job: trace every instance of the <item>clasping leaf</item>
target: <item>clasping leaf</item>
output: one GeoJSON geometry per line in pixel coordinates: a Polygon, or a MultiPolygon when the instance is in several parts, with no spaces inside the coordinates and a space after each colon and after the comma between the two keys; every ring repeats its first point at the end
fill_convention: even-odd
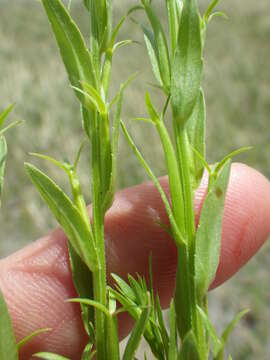
{"type": "Polygon", "coordinates": [[[154,38],[149,32],[145,32],[146,38],[146,42],[149,52],[151,62],[158,80],[160,75],[164,89],[168,93],[170,88],[171,76],[170,62],[169,57],[169,53],[165,35],[161,24],[158,18],[151,5],[151,1],[147,0],[142,0],[142,3],[145,9],[147,15],[152,27],[154,38]],[[158,63],[159,71],[159,75],[157,76],[158,72],[156,68],[156,62],[158,63]]]}
{"type": "Polygon", "coordinates": [[[198,345],[195,337],[193,332],[192,331],[188,332],[183,341],[178,358],[178,360],[186,360],[190,359],[195,360],[201,360],[200,354],[198,349],[198,345]]]}
{"type": "Polygon", "coordinates": [[[146,306],[142,311],[140,316],[136,322],[125,349],[123,357],[123,360],[133,360],[137,349],[138,347],[145,330],[151,313],[150,298],[150,294],[148,293],[147,299],[146,306]]]}
{"type": "Polygon", "coordinates": [[[226,191],[229,179],[231,164],[231,159],[224,166],[210,188],[207,196],[204,202],[200,217],[199,225],[196,236],[196,246],[195,269],[195,277],[197,296],[200,301],[205,295],[209,287],[215,276],[219,261],[220,253],[220,248],[222,228],[222,222],[224,206],[226,191]]]}
{"type": "Polygon", "coordinates": [[[196,149],[197,154],[191,149],[189,154],[190,158],[190,173],[192,186],[193,190],[196,190],[200,183],[204,170],[204,166],[197,153],[198,152],[201,158],[205,159],[205,126],[206,118],[205,103],[204,96],[202,90],[201,91],[193,111],[187,123],[187,134],[189,143],[192,148],[196,149]]]}
{"type": "MultiPolygon", "coordinates": [[[[68,74],[71,85],[78,88],[81,88],[81,81],[85,81],[94,85],[96,84],[96,75],[93,69],[91,54],[89,52],[80,31],[75,23],[72,19],[69,13],[60,0],[41,0],[45,9],[50,22],[64,63],[68,74]]],[[[82,94],[75,92],[81,102],[84,100],[82,94]]]]}
{"type": "Polygon", "coordinates": [[[172,66],[172,82],[171,86],[172,104],[174,115],[178,124],[182,126],[187,121],[193,110],[200,90],[202,67],[202,47],[201,40],[200,17],[198,9],[197,0],[185,0],[180,21],[178,39],[176,47],[175,55],[172,66]]]}

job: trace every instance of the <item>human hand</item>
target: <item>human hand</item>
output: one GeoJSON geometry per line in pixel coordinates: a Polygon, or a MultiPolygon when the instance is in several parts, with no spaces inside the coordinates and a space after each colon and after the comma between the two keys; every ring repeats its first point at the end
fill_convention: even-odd
{"type": "MultiPolygon", "coordinates": [[[[36,351],[52,351],[66,356],[74,360],[79,359],[86,339],[80,317],[80,309],[78,304],[65,303],[65,300],[77,296],[72,283],[65,234],[59,229],[0,262],[0,285],[8,305],[15,331],[17,340],[40,328],[52,328],[51,332],[40,335],[22,348],[20,359],[29,359],[36,351]]],[[[155,221],[158,217],[163,223],[167,223],[166,214],[161,199],[153,184],[148,183],[120,191],[117,195],[113,206],[106,215],[105,228],[107,252],[107,265],[108,275],[112,272],[124,277],[129,273],[133,274],[137,272],[147,277],[149,256],[152,251],[154,285],[159,292],[163,306],[167,306],[173,293],[176,267],[176,251],[174,243],[155,221]]],[[[213,282],[212,287],[219,285],[229,278],[254,255],[270,234],[270,182],[256,171],[244,165],[234,163],[232,170],[226,201],[223,223],[223,232],[220,263],[215,281],[213,282]]],[[[207,181],[205,177],[196,195],[195,211],[198,215],[205,193],[207,181]]],[[[125,315],[121,315],[119,322],[119,330],[123,338],[130,328],[130,319],[125,315]]],[[[168,193],[167,178],[161,178],[161,184],[168,193]]]]}

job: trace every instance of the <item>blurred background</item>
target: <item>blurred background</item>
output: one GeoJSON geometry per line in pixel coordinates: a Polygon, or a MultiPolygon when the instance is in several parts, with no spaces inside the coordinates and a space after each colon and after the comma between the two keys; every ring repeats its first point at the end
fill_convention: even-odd
{"type": "MultiPolygon", "coordinates": [[[[8,133],[7,137],[9,148],[5,186],[0,221],[1,236],[0,257],[5,256],[43,235],[56,225],[50,214],[24,172],[23,162],[29,159],[28,152],[39,152],[54,156],[58,159],[72,159],[83,137],[81,128],[78,103],[71,90],[44,12],[39,2],[34,0],[0,0],[0,111],[14,101],[17,105],[10,119],[24,119],[24,124],[8,133]]],[[[270,111],[270,5],[269,0],[227,0],[220,3],[219,9],[225,11],[229,19],[216,18],[211,25],[207,37],[205,56],[204,86],[207,104],[207,152],[209,162],[213,162],[234,149],[247,145],[254,145],[254,150],[236,159],[254,167],[270,178],[270,133],[269,129],[270,111]]],[[[254,359],[266,360],[270,358],[270,289],[269,282],[270,244],[266,244],[256,257],[229,282],[210,294],[210,307],[216,327],[221,330],[237,311],[247,307],[251,309],[250,314],[241,322],[230,341],[230,350],[235,360],[254,359]]],[[[118,89],[120,82],[124,81],[134,71],[140,71],[140,75],[132,84],[126,93],[123,115],[126,121],[131,118],[145,115],[144,96],[145,86],[153,81],[140,30],[133,22],[127,21],[120,35],[122,39],[130,38],[139,42],[126,49],[121,49],[115,59],[112,94],[118,89]]],[[[153,134],[151,127],[143,124],[128,122],[130,130],[157,175],[163,175],[165,171],[162,154],[158,139],[153,134]]],[[[147,177],[123,139],[120,140],[118,189],[145,181],[147,177]]],[[[81,2],[73,0],[72,13],[77,20],[83,33],[87,34],[88,20],[81,2]]],[[[90,203],[87,157],[85,152],[80,165],[80,175],[87,199],[90,203]]],[[[116,0],[115,20],[119,19],[135,1],[125,0],[116,0]]],[[[56,168],[49,166],[48,173],[66,189],[66,178],[56,168]]],[[[163,0],[154,0],[161,18],[164,18],[163,0]]],[[[160,92],[151,89],[153,99],[157,105],[161,102],[160,92]]],[[[208,2],[204,0],[199,2],[203,10],[208,2]]],[[[44,161],[41,166],[46,169],[44,161]]]]}

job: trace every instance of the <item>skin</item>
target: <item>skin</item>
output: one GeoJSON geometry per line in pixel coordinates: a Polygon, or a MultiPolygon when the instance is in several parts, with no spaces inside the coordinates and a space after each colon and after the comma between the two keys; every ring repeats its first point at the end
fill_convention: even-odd
{"type": "MultiPolygon", "coordinates": [[[[23,347],[19,359],[31,359],[31,354],[41,350],[56,352],[75,360],[79,359],[86,339],[80,317],[79,305],[67,303],[64,300],[77,296],[72,283],[68,259],[66,239],[62,231],[58,229],[48,235],[5,259],[0,261],[0,286],[6,299],[18,340],[39,328],[52,328],[50,332],[39,336],[23,347]]],[[[155,221],[159,218],[163,223],[168,223],[165,212],[158,193],[152,183],[146,183],[118,192],[113,206],[106,215],[105,227],[107,254],[107,266],[108,274],[114,272],[125,278],[128,273],[134,274],[138,272],[147,277],[149,255],[152,251],[154,285],[159,292],[163,306],[167,306],[175,285],[176,251],[174,243],[155,221]]],[[[270,182],[262,175],[255,170],[241,164],[233,164],[226,201],[223,224],[222,244],[220,262],[216,277],[211,287],[216,287],[231,277],[255,254],[270,234],[270,182]]],[[[205,193],[207,181],[205,176],[196,195],[195,210],[198,219],[205,193]]],[[[130,319],[125,315],[120,318],[119,326],[121,337],[125,336],[130,328],[130,319]]],[[[161,183],[168,194],[167,178],[162,178],[161,183]]]]}

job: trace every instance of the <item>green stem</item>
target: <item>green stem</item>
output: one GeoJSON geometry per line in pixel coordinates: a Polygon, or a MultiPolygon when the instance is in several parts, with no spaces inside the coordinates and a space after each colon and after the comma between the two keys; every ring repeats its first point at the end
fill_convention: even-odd
{"type": "Polygon", "coordinates": [[[185,228],[184,230],[185,225],[184,220],[185,222],[185,217],[183,203],[183,197],[181,183],[179,175],[178,166],[176,157],[175,153],[169,134],[166,127],[161,119],[155,124],[163,146],[165,158],[167,166],[169,183],[170,189],[170,193],[172,205],[172,209],[178,226],[181,233],[185,235],[185,228]]]}
{"type": "MultiPolygon", "coordinates": [[[[107,192],[110,186],[110,179],[112,167],[111,152],[110,132],[109,125],[109,117],[107,113],[103,116],[98,116],[98,126],[99,130],[98,134],[99,138],[100,158],[100,184],[101,186],[100,191],[102,192],[101,199],[103,205],[104,199],[106,198],[107,192]]],[[[103,215],[106,210],[102,205],[103,215]]]]}
{"type": "MultiPolygon", "coordinates": [[[[178,161],[180,169],[180,174],[184,201],[185,215],[185,225],[188,250],[188,279],[190,286],[190,304],[189,304],[192,320],[192,328],[199,344],[200,353],[203,360],[208,358],[206,341],[203,323],[199,320],[197,315],[196,300],[195,277],[195,217],[193,205],[193,198],[192,187],[190,179],[189,164],[189,145],[186,131],[184,127],[177,125],[175,119],[174,120],[175,138],[176,142],[178,161]]],[[[181,263],[181,254],[178,259],[180,263],[178,268],[183,266],[181,263]]],[[[178,273],[184,270],[183,269],[179,269],[178,273]]],[[[180,254],[181,250],[182,249],[178,249],[180,254]]]]}
{"type": "MultiPolygon", "coordinates": [[[[194,280],[190,278],[189,253],[188,243],[178,242],[178,260],[176,280],[175,299],[175,307],[177,315],[177,325],[182,341],[184,337],[192,327],[192,319],[196,318],[196,311],[195,294],[193,294],[194,280]]],[[[172,201],[172,209],[178,226],[182,234],[184,234],[185,240],[188,235],[185,222],[185,216],[186,212],[185,205],[185,199],[184,188],[181,183],[181,174],[180,174],[176,156],[168,133],[163,121],[158,121],[156,125],[163,147],[167,165],[170,189],[170,193],[172,201]]],[[[172,228],[174,238],[177,235],[172,228]]]]}
{"type": "Polygon", "coordinates": [[[177,252],[178,256],[176,277],[175,298],[175,307],[177,318],[177,323],[179,334],[182,341],[185,336],[192,328],[192,317],[191,296],[190,279],[188,275],[189,274],[188,253],[186,245],[181,245],[177,247],[177,252]]]}
{"type": "Polygon", "coordinates": [[[191,273],[194,277],[195,273],[195,218],[193,204],[193,198],[188,161],[188,145],[189,147],[187,136],[185,129],[179,129],[176,134],[176,140],[178,161],[180,173],[184,202],[185,214],[185,226],[188,242],[189,256],[190,260],[189,261],[191,273]]]}
{"type": "MultiPolygon", "coordinates": [[[[93,228],[99,263],[99,269],[93,273],[94,291],[94,300],[107,307],[106,290],[106,265],[105,256],[104,233],[104,215],[102,209],[101,184],[101,165],[100,142],[100,122],[96,115],[94,119],[92,142],[92,183],[93,205],[93,228]]],[[[95,344],[97,352],[97,360],[106,360],[106,348],[104,345],[105,323],[105,314],[100,310],[95,307],[95,332],[96,340],[95,344]]]]}

